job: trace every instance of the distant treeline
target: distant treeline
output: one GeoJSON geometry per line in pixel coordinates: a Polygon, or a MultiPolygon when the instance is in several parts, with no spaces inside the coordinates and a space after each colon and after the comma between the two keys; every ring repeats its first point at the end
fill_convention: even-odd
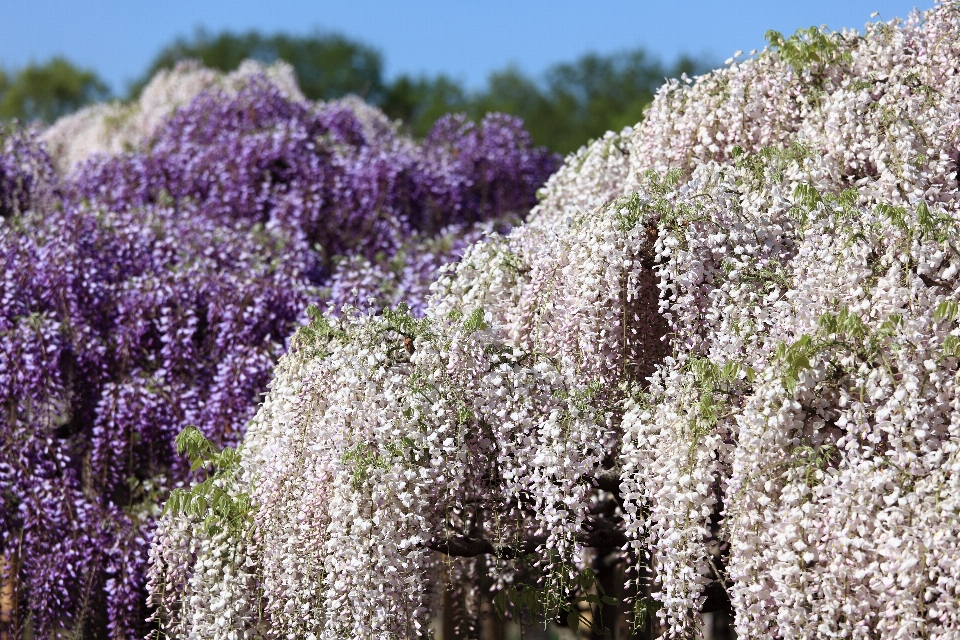
{"type": "MultiPolygon", "coordinates": [[[[302,36],[222,33],[215,36],[201,29],[190,38],[180,38],[162,50],[141,78],[129,87],[126,98],[135,97],[158,70],[171,67],[181,60],[193,58],[212,68],[230,72],[248,57],[268,64],[283,59],[293,66],[304,94],[311,99],[330,99],[354,92],[385,111],[391,117],[402,120],[414,136],[423,136],[442,114],[462,111],[475,118],[494,110],[522,116],[535,142],[562,153],[570,152],[606,131],[636,123],[665,78],[704,72],[708,64],[685,56],[668,66],[640,49],[608,55],[588,54],[573,62],[554,65],[540,78],[531,78],[513,67],[491,74],[484,90],[468,91],[458,81],[443,75],[434,77],[402,75],[389,82],[383,78],[383,58],[379,50],[337,34],[302,36]]],[[[84,105],[111,97],[107,85],[92,70],[79,68],[60,56],[42,64],[32,64],[13,72],[0,69],[0,119],[40,120],[49,122],[84,105]]]]}

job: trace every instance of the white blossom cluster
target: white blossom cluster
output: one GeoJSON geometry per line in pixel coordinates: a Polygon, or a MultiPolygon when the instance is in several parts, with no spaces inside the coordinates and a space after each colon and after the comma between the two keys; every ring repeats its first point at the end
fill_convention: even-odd
{"type": "MultiPolygon", "coordinates": [[[[279,366],[268,397],[246,433],[240,472],[227,484],[232,493],[248,492],[256,510],[245,529],[206,536],[201,521],[167,520],[162,523],[153,552],[156,600],[172,615],[162,623],[172,636],[229,638],[233,632],[257,638],[265,615],[273,632],[305,637],[415,637],[429,618],[443,574],[469,572],[472,568],[451,566],[423,544],[463,533],[507,548],[538,537],[547,553],[576,566],[582,551],[576,536],[583,528],[595,489],[589,477],[617,447],[609,390],[621,378],[620,322],[625,276],[642,268],[626,259],[644,244],[635,232],[622,233],[627,207],[609,206],[601,219],[594,213],[581,215],[558,233],[522,234],[478,244],[460,270],[439,284],[452,292],[439,298],[428,319],[416,320],[403,312],[374,316],[345,313],[342,320],[318,320],[318,327],[308,327],[279,366]],[[470,265],[498,261],[500,267],[489,270],[484,293],[461,291],[470,265]],[[546,241],[567,263],[531,267],[546,241]],[[537,313],[514,313],[511,329],[502,318],[494,332],[494,315],[527,308],[537,313]],[[519,302],[494,306],[496,296],[518,295],[519,302]],[[543,294],[568,301],[562,308],[543,301],[543,294]],[[574,340],[555,342],[557,327],[574,340]],[[603,334],[603,343],[575,339],[603,334]]],[[[497,567],[500,580],[512,580],[512,563],[497,567]]]]}
{"type": "Polygon", "coordinates": [[[151,137],[163,120],[205,90],[219,88],[234,92],[243,87],[251,77],[263,75],[285,95],[292,99],[304,99],[297,82],[293,67],[281,61],[267,67],[253,60],[244,61],[238,69],[226,74],[206,68],[196,61],[189,60],[177,64],[175,68],[161,70],[155,74],[136,100],[128,104],[117,102],[91,105],[61,118],[43,132],[41,137],[57,169],[65,174],[95,152],[115,155],[140,146],[151,137]]]}
{"type": "Polygon", "coordinates": [[[943,3],[931,12],[911,15],[906,21],[869,23],[863,36],[852,32],[824,34],[814,41],[789,46],[788,60],[770,49],[694,80],[685,76],[665,83],[641,123],[616,135],[611,133],[569,158],[566,165],[547,185],[546,196],[533,217],[548,217],[547,225],[578,206],[589,207],[636,190],[648,170],[661,174],[678,169],[686,179],[696,166],[706,161],[731,162],[735,147],[753,153],[770,146],[787,146],[800,141],[824,159],[816,179],[830,186],[856,186],[865,199],[901,204],[920,198],[954,207],[957,117],[959,108],[954,99],[960,78],[953,3],[943,3]],[[825,62],[809,60],[816,55],[825,62]]]}
{"type": "Polygon", "coordinates": [[[642,123],[575,153],[549,182],[529,222],[505,237],[491,235],[442,276],[425,320],[397,312],[346,312],[340,320],[318,318],[297,336],[243,445],[239,470],[218,480],[231,496],[250,495],[250,512],[240,526],[211,532],[197,517],[167,515],[155,540],[151,584],[162,630],[177,637],[418,637],[438,604],[441,585],[452,578],[478,580],[480,566],[500,589],[530,568],[505,551],[534,540],[545,588],[594,561],[584,537],[601,492],[595,478],[614,465],[621,472],[617,516],[628,537],[621,559],[638,567],[635,588],[660,603],[659,619],[670,638],[695,635],[708,587],[719,585],[732,603],[738,638],[960,638],[960,252],[957,179],[960,131],[960,5],[943,3],[903,21],[869,24],[864,34],[805,32],[702,78],[669,82],[642,123]],[[442,541],[465,537],[492,541],[493,551],[483,565],[446,558],[442,541]]]}

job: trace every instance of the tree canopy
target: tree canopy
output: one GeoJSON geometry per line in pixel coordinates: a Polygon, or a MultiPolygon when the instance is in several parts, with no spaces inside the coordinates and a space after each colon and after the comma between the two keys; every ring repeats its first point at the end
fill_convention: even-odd
{"type": "Polygon", "coordinates": [[[469,92],[460,82],[443,74],[436,77],[401,75],[391,81],[384,79],[382,55],[375,49],[337,34],[317,33],[307,36],[220,33],[214,36],[200,29],[192,38],[180,38],[160,52],[144,76],[131,87],[134,96],[159,69],[172,68],[179,60],[199,59],[205,66],[227,72],[237,68],[244,59],[254,59],[268,64],[282,59],[293,66],[304,94],[311,99],[333,99],[353,92],[382,109],[389,117],[402,120],[411,134],[422,138],[439,118],[450,112],[463,112],[476,119],[490,112],[505,112],[523,118],[535,142],[565,154],[609,130],[618,130],[641,119],[643,111],[664,79],[707,70],[707,64],[685,56],[669,67],[640,48],[607,55],[589,53],[573,62],[554,65],[540,78],[532,78],[515,67],[492,73],[483,89],[469,92]]]}
{"type": "Polygon", "coordinates": [[[131,94],[136,95],[159,69],[171,68],[182,59],[198,59],[206,67],[223,71],[233,71],[247,58],[268,64],[281,60],[293,65],[300,87],[306,97],[315,100],[328,100],[350,94],[357,94],[375,103],[381,102],[384,86],[382,78],[382,56],[377,50],[338,34],[315,33],[309,36],[294,36],[282,34],[265,35],[253,31],[242,34],[226,32],[214,35],[200,28],[192,38],[179,38],[161,51],[141,78],[131,86],[131,94]]]}
{"type": "Polygon", "coordinates": [[[0,120],[17,118],[27,122],[37,120],[49,123],[87,104],[106,99],[109,95],[109,89],[102,79],[91,70],[78,67],[62,57],[55,57],[44,63],[31,63],[16,72],[10,72],[0,69],[0,120]]]}
{"type": "MultiPolygon", "coordinates": [[[[293,67],[303,94],[311,100],[330,100],[354,93],[382,110],[391,118],[401,120],[409,134],[422,139],[444,114],[460,112],[476,120],[491,112],[503,112],[522,117],[535,143],[561,153],[569,153],[609,130],[618,130],[638,121],[664,79],[707,71],[708,63],[685,56],[668,66],[640,48],[606,55],[591,52],[573,61],[554,65],[539,77],[531,77],[514,66],[492,73],[483,89],[469,91],[461,82],[446,75],[428,76],[401,75],[391,80],[385,79],[383,56],[377,49],[339,34],[319,32],[303,35],[222,32],[216,35],[200,28],[191,37],[180,37],[160,51],[143,75],[130,85],[127,98],[135,99],[158,70],[172,68],[180,61],[193,59],[210,68],[225,72],[236,70],[244,60],[251,59],[267,64],[283,60],[293,67]]],[[[91,70],[80,68],[60,56],[45,63],[29,65],[15,72],[0,70],[0,119],[51,122],[90,103],[110,98],[109,87],[91,70]]]]}
{"type": "Polygon", "coordinates": [[[574,151],[589,140],[598,138],[610,130],[618,131],[641,120],[645,109],[652,101],[656,91],[666,79],[705,70],[706,64],[684,56],[670,68],[640,49],[607,55],[589,53],[571,63],[556,64],[548,69],[542,81],[531,79],[514,68],[492,74],[485,90],[474,96],[469,108],[472,114],[494,111],[508,112],[523,117],[535,141],[563,153],[574,151]]]}

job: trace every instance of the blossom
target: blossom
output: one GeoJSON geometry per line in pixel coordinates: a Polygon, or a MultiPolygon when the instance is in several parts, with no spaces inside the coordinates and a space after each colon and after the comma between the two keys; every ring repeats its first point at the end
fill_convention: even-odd
{"type": "Polygon", "coordinates": [[[579,591],[573,581],[606,558],[629,570],[640,610],[655,601],[669,638],[694,635],[702,606],[717,597],[733,610],[738,636],[746,638],[883,637],[955,637],[960,627],[956,502],[958,310],[957,199],[958,5],[943,2],[922,15],[868,26],[865,33],[804,31],[706,76],[667,82],[642,123],[581,148],[547,183],[527,222],[504,235],[491,233],[465,251],[462,261],[443,268],[421,320],[405,311],[348,308],[339,316],[318,314],[278,365],[269,394],[245,436],[239,465],[216,476],[230,496],[250,498],[241,526],[216,532],[174,509],[167,513],[151,552],[151,590],[164,632],[200,636],[408,637],[427,624],[445,579],[471,581],[458,597],[473,598],[482,584],[506,595],[533,584],[551,616],[579,591]],[[227,592],[229,609],[208,604],[227,592]]]}
{"type": "Polygon", "coordinates": [[[459,256],[467,241],[487,230],[509,228],[535,201],[535,189],[557,164],[554,156],[533,146],[518,120],[494,115],[477,124],[453,120],[422,145],[405,136],[379,112],[354,99],[315,105],[257,67],[226,77],[188,66],[157,79],[139,104],[143,120],[120,149],[110,137],[57,151],[62,131],[0,131],[0,517],[0,555],[13,572],[2,581],[16,590],[16,614],[0,626],[18,632],[29,619],[36,637],[52,637],[64,629],[118,639],[145,634],[147,552],[162,504],[172,489],[197,477],[176,450],[175,437],[192,424],[219,446],[238,444],[271,379],[273,368],[310,303],[342,302],[345,267],[361,260],[391,275],[363,292],[396,305],[400,294],[419,309],[438,268],[459,256]],[[40,139],[45,136],[64,165],[57,172],[40,139]]]}

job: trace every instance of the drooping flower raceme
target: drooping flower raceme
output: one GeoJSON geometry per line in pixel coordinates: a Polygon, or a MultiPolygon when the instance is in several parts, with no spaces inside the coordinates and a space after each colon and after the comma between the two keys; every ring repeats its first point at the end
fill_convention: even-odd
{"type": "MultiPolygon", "coordinates": [[[[499,283],[490,283],[490,295],[517,291],[532,250],[546,250],[557,256],[597,256],[591,284],[600,288],[593,299],[565,313],[517,317],[515,327],[529,339],[505,343],[487,324],[492,318],[468,292],[450,293],[461,304],[434,308],[420,321],[404,309],[375,316],[349,311],[338,320],[318,315],[298,336],[245,440],[241,465],[219,483],[263,509],[236,517],[243,526],[219,530],[207,540],[207,522],[163,522],[162,542],[155,547],[155,594],[171,594],[163,607],[175,613],[182,598],[199,606],[193,614],[158,618],[167,633],[206,636],[266,628],[302,635],[326,633],[332,637],[412,636],[424,625],[445,567],[425,545],[459,544],[450,531],[465,532],[505,549],[536,539],[565,558],[576,554],[584,526],[591,520],[592,484],[583,478],[602,464],[616,437],[611,410],[604,408],[603,388],[621,379],[624,364],[615,353],[620,333],[609,335],[608,345],[587,353],[580,342],[552,344],[537,337],[558,320],[567,323],[571,335],[602,332],[621,314],[622,288],[602,289],[603,282],[620,282],[628,242],[642,232],[619,233],[630,217],[614,206],[598,229],[585,219],[572,223],[563,233],[478,243],[460,267],[466,272],[495,255],[502,265],[499,283]],[[182,571],[195,553],[202,557],[203,572],[182,571]],[[253,612],[269,612],[267,622],[253,612]]],[[[581,295],[579,271],[565,274],[538,273],[523,294],[535,308],[543,281],[572,297],[581,295]]],[[[502,568],[506,581],[517,568],[508,561],[502,568]]],[[[459,284],[445,279],[452,292],[459,284]]]]}
{"type": "Polygon", "coordinates": [[[0,489],[0,548],[4,609],[0,632],[19,637],[29,625],[35,638],[71,633],[121,639],[146,634],[146,559],[159,507],[172,488],[192,478],[189,464],[176,453],[175,435],[191,424],[219,446],[239,443],[293,330],[305,321],[307,304],[408,300],[418,311],[439,267],[457,258],[471,239],[514,224],[535,201],[535,190],[557,164],[553,156],[533,146],[518,120],[492,115],[476,125],[452,117],[423,145],[408,139],[378,112],[353,98],[323,105],[301,101],[260,73],[202,84],[175,91],[176,72],[163,81],[177,99],[133,147],[112,155],[92,155],[61,178],[33,132],[0,132],[0,489]],[[346,270],[360,260],[385,275],[381,281],[351,284],[346,270]]]}
{"type": "Polygon", "coordinates": [[[505,236],[489,235],[440,277],[423,320],[402,312],[347,311],[338,318],[316,314],[285,358],[235,460],[216,475],[229,519],[205,508],[199,491],[176,495],[152,547],[151,582],[159,629],[172,635],[215,637],[408,637],[419,634],[443,599],[469,618],[479,590],[491,589],[507,611],[526,607],[584,625],[601,619],[597,586],[618,566],[627,571],[637,622],[676,638],[695,635],[702,609],[729,608],[740,638],[898,637],[954,638],[960,631],[958,477],[957,367],[960,348],[957,158],[960,6],[944,3],[906,20],[868,25],[865,34],[807,31],[788,38],[776,36],[759,56],[695,80],[671,82],[662,89],[643,123],[582,148],[548,183],[528,222],[505,236]],[[444,584],[472,582],[441,599],[444,584]]]}

